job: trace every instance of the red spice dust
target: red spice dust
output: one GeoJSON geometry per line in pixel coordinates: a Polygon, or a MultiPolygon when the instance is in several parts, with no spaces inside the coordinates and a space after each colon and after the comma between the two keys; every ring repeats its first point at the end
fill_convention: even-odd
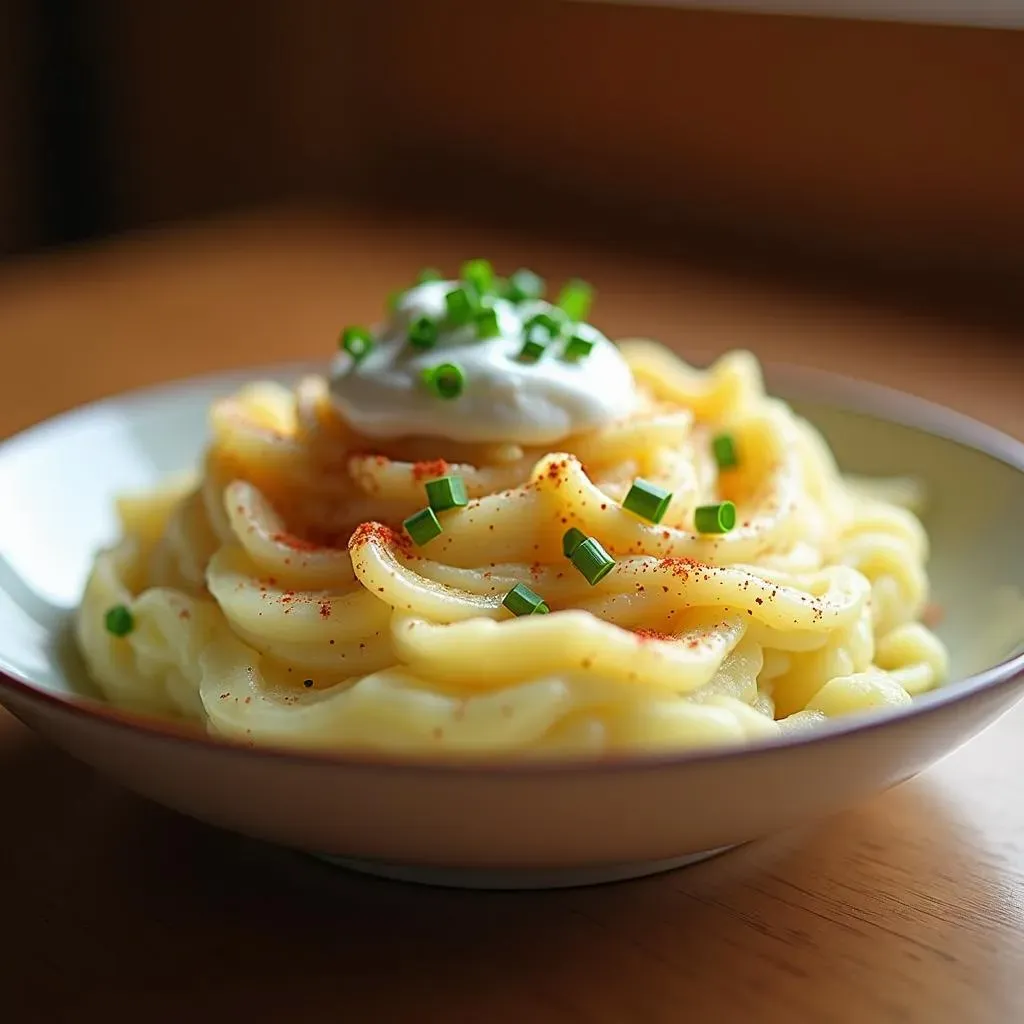
{"type": "Polygon", "coordinates": [[[564,460],[557,462],[553,462],[549,464],[546,473],[548,479],[556,482],[556,486],[560,486],[562,481],[563,473],[568,464],[568,460],[564,460]]]}
{"type": "Polygon", "coordinates": [[[658,631],[644,628],[637,628],[633,630],[639,641],[649,641],[653,640],[662,641],[674,641],[678,638],[673,635],[658,631]]]}
{"type": "Polygon", "coordinates": [[[308,552],[321,550],[321,546],[287,532],[279,532],[271,535],[271,540],[277,543],[296,551],[304,551],[308,552]]]}
{"type": "Polygon", "coordinates": [[[332,611],[330,601],[322,600],[319,605],[319,614],[325,620],[330,618],[332,611]]]}
{"type": "Polygon", "coordinates": [[[664,558],[659,561],[657,567],[672,573],[672,575],[686,582],[689,578],[691,570],[707,569],[706,565],[691,558],[676,557],[674,558],[664,558]]]}
{"type": "Polygon", "coordinates": [[[417,461],[412,468],[413,477],[418,482],[446,475],[450,467],[448,461],[441,459],[417,461]]]}
{"type": "Polygon", "coordinates": [[[404,532],[400,532],[379,522],[367,521],[357,526],[348,543],[349,551],[355,551],[360,547],[372,542],[386,546],[396,547],[405,552],[411,551],[411,540],[404,532]]]}

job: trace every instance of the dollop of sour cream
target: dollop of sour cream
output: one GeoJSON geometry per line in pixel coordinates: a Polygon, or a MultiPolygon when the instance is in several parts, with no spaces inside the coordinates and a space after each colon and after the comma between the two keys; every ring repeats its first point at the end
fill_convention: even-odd
{"type": "Polygon", "coordinates": [[[335,406],[356,430],[367,437],[392,438],[417,435],[447,438],[459,442],[504,442],[531,445],[550,445],[574,433],[593,429],[632,412],[637,401],[636,390],[630,370],[617,348],[598,330],[588,323],[574,324],[574,333],[594,343],[588,355],[575,360],[562,357],[564,341],[555,339],[536,362],[520,358],[526,322],[538,313],[551,312],[554,306],[538,299],[517,304],[496,297],[492,304],[498,320],[498,335],[480,340],[473,324],[456,327],[445,324],[446,294],[460,282],[436,280],[413,287],[400,298],[390,321],[374,332],[375,345],[359,362],[342,351],[331,368],[330,387],[335,406]],[[437,395],[423,380],[424,371],[443,363],[457,364],[464,376],[463,391],[451,400],[437,395]],[[424,315],[440,323],[437,345],[425,351],[409,343],[409,327],[424,315]]]}

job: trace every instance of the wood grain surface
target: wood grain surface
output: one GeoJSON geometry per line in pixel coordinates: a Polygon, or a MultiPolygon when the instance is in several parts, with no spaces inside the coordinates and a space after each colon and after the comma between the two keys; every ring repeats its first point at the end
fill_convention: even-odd
{"type": "MultiPolygon", "coordinates": [[[[53,750],[0,711],[0,878],[3,884],[0,954],[0,1016],[11,1024],[73,1020],[210,1020],[590,1024],[708,1021],[1005,1024],[1024,1019],[1024,706],[922,777],[839,817],[672,874],[597,889],[527,894],[453,893],[369,880],[211,829],[135,797],[53,750]]],[[[371,319],[385,294],[425,263],[452,267],[465,256],[489,255],[505,266],[527,262],[553,277],[581,273],[601,289],[595,318],[613,334],[651,333],[699,361],[728,347],[750,346],[765,359],[834,368],[934,398],[1024,436],[1024,358],[1018,336],[708,275],[695,268],[470,228],[342,212],[280,211],[125,240],[0,268],[0,437],[75,404],[142,384],[214,369],[327,355],[341,322],[371,319]]]]}

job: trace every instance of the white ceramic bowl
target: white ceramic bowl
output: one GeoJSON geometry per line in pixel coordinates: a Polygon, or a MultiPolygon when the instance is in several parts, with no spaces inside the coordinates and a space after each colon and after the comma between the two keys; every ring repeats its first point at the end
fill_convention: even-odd
{"type": "Polygon", "coordinates": [[[70,412],[0,444],[0,700],[20,719],[75,756],[152,799],[220,826],[385,875],[447,884],[512,887],[578,884],[648,874],[828,814],[914,775],[980,731],[1019,699],[1024,691],[1022,642],[1024,553],[1017,530],[1024,517],[1024,446],[970,420],[894,392],[815,373],[785,369],[770,375],[770,384],[822,428],[845,467],[858,472],[915,473],[931,490],[932,580],[946,616],[939,630],[951,647],[955,681],[893,714],[834,722],[817,732],[757,747],[675,756],[641,756],[590,764],[458,765],[302,753],[235,746],[173,725],[120,712],[97,699],[70,644],[69,621],[94,550],[114,536],[114,493],[151,485],[166,473],[192,466],[205,441],[206,412],[211,400],[255,376],[291,380],[308,366],[205,377],[126,395],[70,412]]]}

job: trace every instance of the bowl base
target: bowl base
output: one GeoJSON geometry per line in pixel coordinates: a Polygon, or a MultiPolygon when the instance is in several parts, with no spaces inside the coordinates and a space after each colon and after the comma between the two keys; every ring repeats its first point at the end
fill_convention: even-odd
{"type": "Polygon", "coordinates": [[[722,847],[673,858],[616,864],[559,868],[463,868],[400,864],[371,860],[354,859],[329,854],[313,853],[314,857],[340,868],[391,880],[439,887],[487,890],[539,890],[589,886],[635,879],[695,864],[724,852],[732,847],[722,847]]]}

